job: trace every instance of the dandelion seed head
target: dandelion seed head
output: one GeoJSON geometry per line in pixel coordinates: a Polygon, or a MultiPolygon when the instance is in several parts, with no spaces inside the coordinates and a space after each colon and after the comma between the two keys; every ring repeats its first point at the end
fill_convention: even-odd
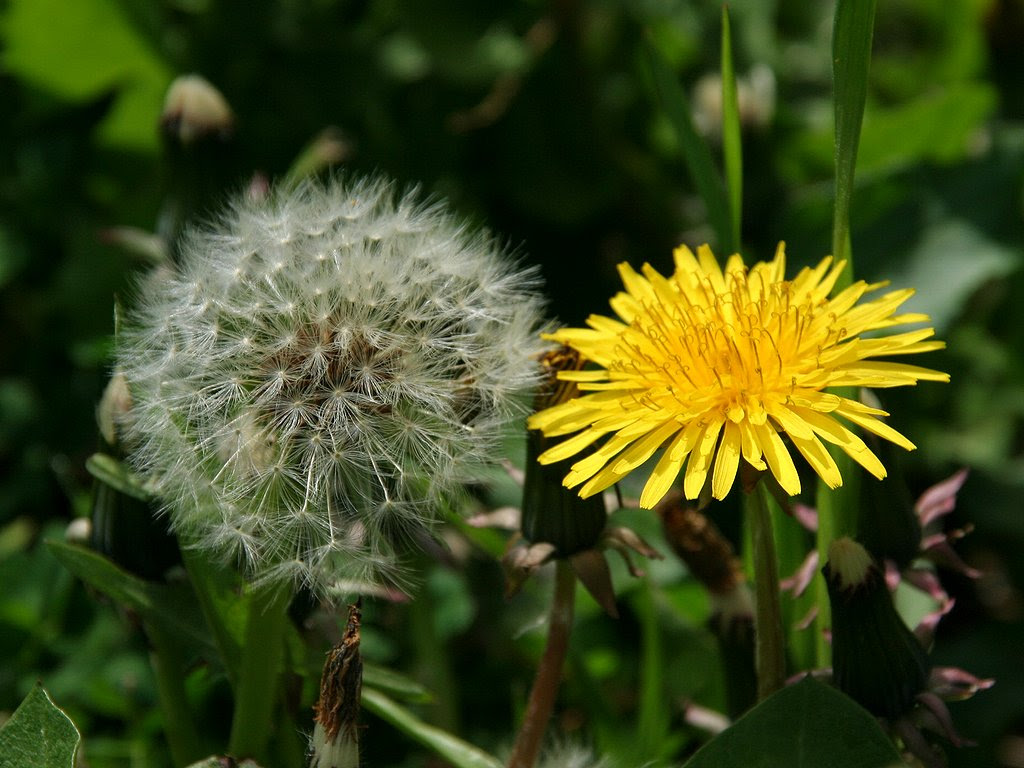
{"type": "Polygon", "coordinates": [[[522,394],[537,382],[541,308],[535,273],[517,268],[505,249],[488,236],[470,230],[438,203],[424,203],[415,192],[400,196],[386,180],[369,179],[277,190],[260,202],[242,197],[213,226],[186,234],[177,267],[160,267],[145,280],[118,340],[117,360],[134,397],[128,438],[135,467],[156,481],[172,525],[192,545],[240,559],[256,581],[290,579],[329,596],[337,585],[396,577],[402,541],[435,521],[440,507],[495,460],[503,428],[524,409],[522,394]]]}

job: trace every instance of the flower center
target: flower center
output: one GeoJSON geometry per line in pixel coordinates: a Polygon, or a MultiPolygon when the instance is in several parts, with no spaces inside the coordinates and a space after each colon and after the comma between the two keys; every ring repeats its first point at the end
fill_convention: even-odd
{"type": "Polygon", "coordinates": [[[747,419],[754,423],[764,423],[767,410],[791,396],[804,375],[818,369],[821,351],[839,342],[846,333],[806,297],[795,297],[791,282],[782,282],[765,286],[747,282],[746,275],[733,273],[727,277],[727,290],[717,293],[707,281],[696,294],[680,291],[674,302],[656,301],[647,302],[623,335],[617,361],[609,368],[614,378],[641,379],[648,391],[642,396],[657,404],[668,398],[684,420],[701,413],[715,412],[735,422],[747,419]]]}

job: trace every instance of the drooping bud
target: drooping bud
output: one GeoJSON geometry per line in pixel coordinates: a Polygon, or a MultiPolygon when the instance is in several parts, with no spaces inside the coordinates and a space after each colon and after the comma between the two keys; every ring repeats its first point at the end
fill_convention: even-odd
{"type": "MultiPolygon", "coordinates": [[[[541,466],[536,458],[547,449],[549,441],[539,431],[531,430],[528,435],[521,524],[523,536],[532,543],[547,542],[554,546],[558,557],[567,557],[583,550],[593,548],[598,542],[607,522],[605,503],[601,493],[582,500],[576,493],[565,488],[562,481],[567,469],[563,462],[541,466]]],[[[563,347],[549,352],[542,360],[547,380],[539,387],[534,404],[535,411],[566,402],[577,394],[575,383],[557,380],[557,372],[565,370],[579,370],[584,362],[578,353],[563,347]]]]}
{"type": "Polygon", "coordinates": [[[183,145],[188,145],[212,136],[223,140],[230,136],[234,128],[234,115],[222,93],[204,78],[194,73],[176,78],[166,93],[160,124],[165,135],[183,145]]]}
{"type": "Polygon", "coordinates": [[[319,698],[314,706],[314,733],[312,739],[311,768],[359,768],[359,729],[358,722],[361,704],[362,664],[360,652],[360,629],[361,615],[360,602],[349,606],[348,622],[342,639],[329,653],[322,672],[319,698]]]}
{"type": "Polygon", "coordinates": [[[873,558],[863,546],[848,538],[839,538],[829,548],[829,560],[823,570],[831,602],[834,680],[839,688],[873,714],[891,719],[897,718],[912,707],[918,694],[926,688],[929,665],[924,649],[896,611],[882,573],[873,558]]]}
{"type": "Polygon", "coordinates": [[[168,89],[159,123],[164,150],[166,196],[158,221],[157,234],[166,244],[173,259],[177,259],[180,235],[188,222],[205,215],[223,199],[226,189],[235,182],[235,158],[231,152],[235,128],[235,118],[227,101],[218,89],[198,74],[179,76],[168,89]]]}
{"type": "Polygon", "coordinates": [[[674,489],[656,506],[668,544],[687,567],[691,575],[705,587],[711,599],[711,614],[709,625],[718,642],[722,656],[729,715],[736,717],[756,702],[757,682],[755,666],[754,599],[732,545],[705,514],[686,502],[682,493],[674,489]]]}

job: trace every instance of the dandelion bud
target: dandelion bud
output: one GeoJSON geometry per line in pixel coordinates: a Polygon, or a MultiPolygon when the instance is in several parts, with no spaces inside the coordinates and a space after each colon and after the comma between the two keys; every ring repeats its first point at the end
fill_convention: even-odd
{"type": "Polygon", "coordinates": [[[184,146],[208,136],[226,137],[233,131],[234,117],[225,97],[204,78],[195,74],[179,76],[171,85],[166,95],[161,120],[161,127],[165,134],[184,146]]]}
{"type": "Polygon", "coordinates": [[[923,648],[896,612],[884,579],[871,555],[861,545],[849,538],[841,538],[833,542],[829,551],[829,561],[823,570],[827,583],[832,611],[832,634],[835,683],[841,690],[875,715],[895,719],[910,709],[927,682],[929,665],[923,648]]]}
{"type": "Polygon", "coordinates": [[[319,698],[314,707],[314,732],[312,742],[311,768],[359,768],[359,739],[358,718],[361,707],[362,663],[359,647],[361,613],[359,603],[349,606],[348,621],[341,642],[330,651],[322,672],[319,698]]]}
{"type": "MultiPolygon", "coordinates": [[[[604,500],[600,495],[584,499],[563,487],[562,478],[566,470],[562,465],[540,465],[536,458],[550,446],[550,441],[536,431],[529,431],[527,438],[527,450],[522,513],[522,533],[527,540],[536,543],[545,542],[554,545],[557,556],[564,557],[595,546],[605,527],[607,516],[604,500]]],[[[541,410],[567,401],[578,393],[574,383],[561,381],[556,378],[559,371],[581,369],[583,361],[580,355],[567,348],[560,348],[548,353],[542,360],[547,379],[535,398],[535,410],[541,410]]]]}
{"type": "Polygon", "coordinates": [[[96,410],[97,423],[101,436],[108,446],[114,447],[120,442],[118,436],[118,426],[129,416],[131,405],[131,396],[125,378],[121,372],[115,372],[106,387],[96,410]]]}
{"type": "Polygon", "coordinates": [[[521,392],[536,383],[540,308],[533,273],[517,270],[493,239],[471,233],[439,204],[422,204],[414,193],[398,197],[385,180],[362,180],[279,188],[263,198],[240,197],[220,218],[217,227],[185,233],[175,267],[152,272],[119,334],[117,360],[131,390],[133,405],[128,431],[134,467],[154,481],[173,528],[193,547],[239,558],[255,580],[303,582],[321,595],[347,592],[353,580],[374,583],[395,578],[401,545],[421,528],[430,526],[466,483],[480,481],[484,469],[498,458],[504,425],[523,412],[521,392]]]}

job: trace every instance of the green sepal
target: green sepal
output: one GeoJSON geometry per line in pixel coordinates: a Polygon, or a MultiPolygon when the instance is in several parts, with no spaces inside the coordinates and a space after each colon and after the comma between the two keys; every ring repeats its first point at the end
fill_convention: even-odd
{"type": "Polygon", "coordinates": [[[574,491],[565,488],[561,483],[567,471],[564,462],[547,465],[538,464],[537,457],[546,449],[545,440],[538,431],[530,431],[527,437],[527,450],[523,497],[521,529],[524,537],[532,543],[548,542],[556,548],[556,557],[567,557],[583,550],[595,547],[606,525],[607,514],[602,493],[583,499],[574,491]]]}
{"type": "Polygon", "coordinates": [[[872,565],[861,582],[843,587],[828,563],[822,571],[827,583],[832,613],[833,674],[835,683],[841,690],[873,714],[890,719],[897,719],[914,705],[916,696],[925,689],[929,673],[929,661],[921,644],[896,612],[890,593],[881,572],[872,565]]]}

